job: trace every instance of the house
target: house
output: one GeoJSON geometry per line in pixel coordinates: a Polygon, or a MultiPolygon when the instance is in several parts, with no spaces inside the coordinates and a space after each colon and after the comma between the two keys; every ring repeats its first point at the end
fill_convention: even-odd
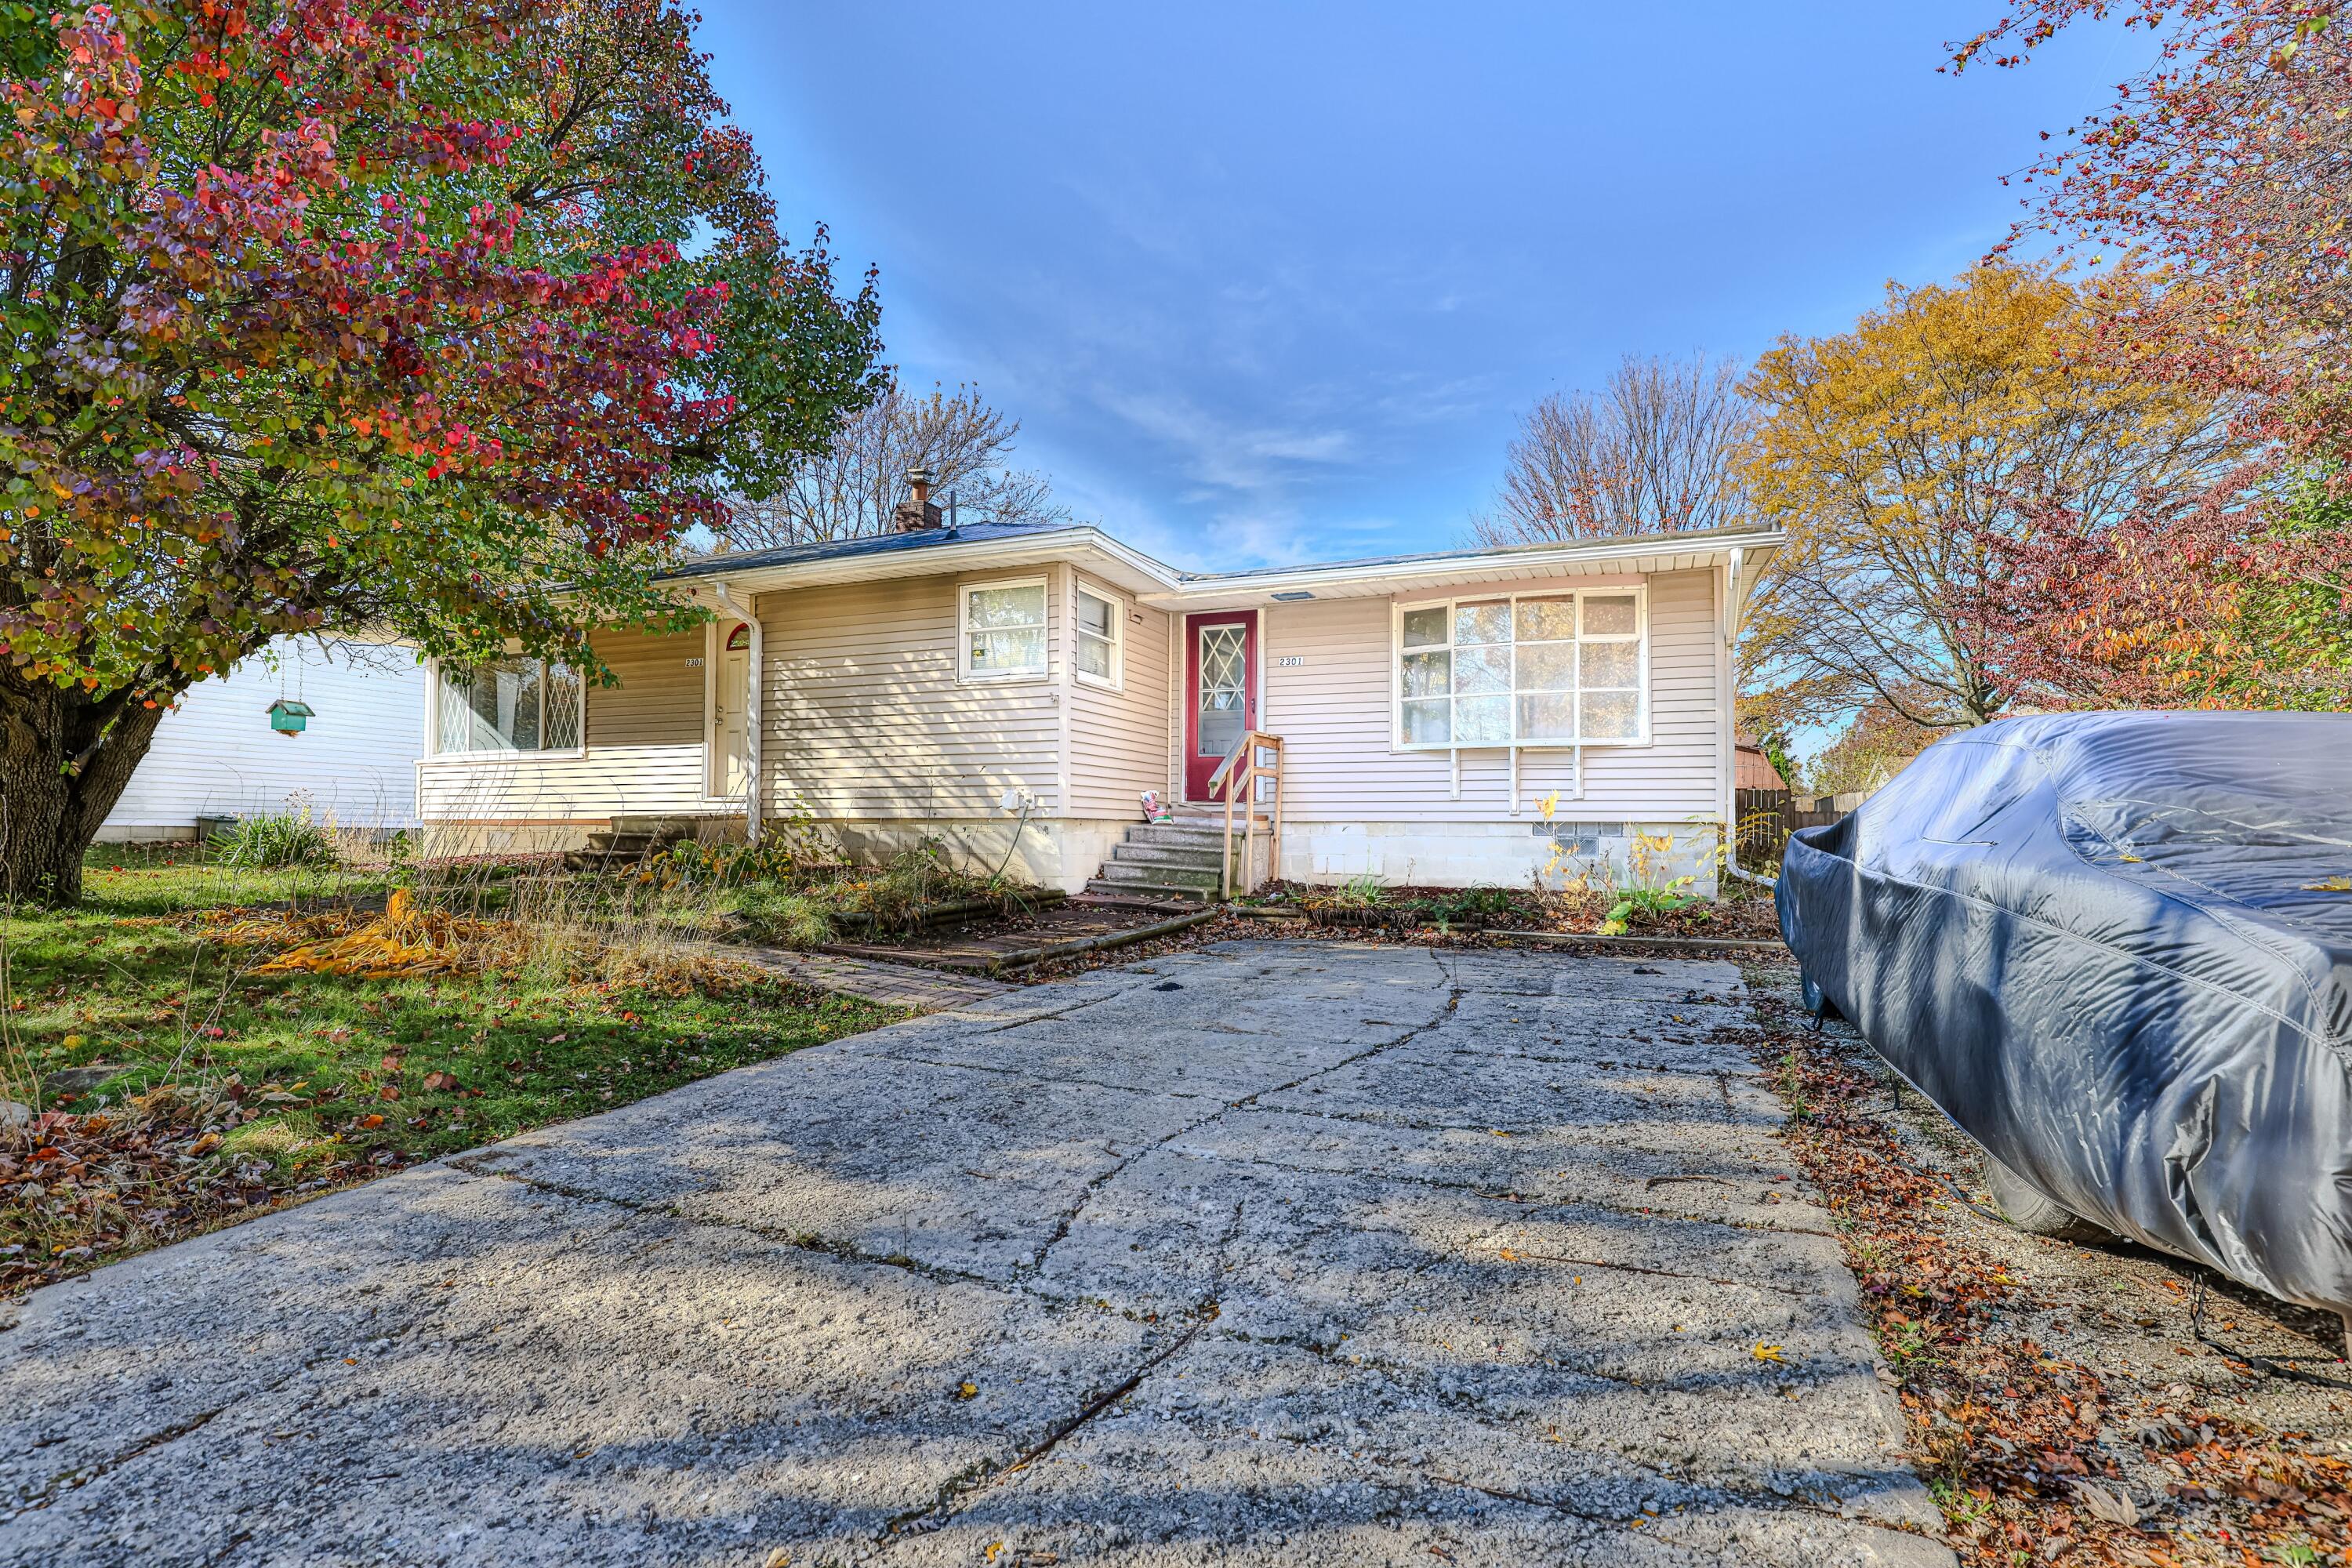
{"type": "Polygon", "coordinates": [[[1736,737],[1736,788],[1744,791],[1752,790],[1787,794],[1791,786],[1770,758],[1762,743],[1743,733],[1736,737]]]}
{"type": "Polygon", "coordinates": [[[195,838],[202,819],[268,815],[306,807],[318,818],[371,834],[414,826],[418,759],[424,755],[427,677],[412,650],[394,645],[289,637],[190,689],[161,722],[147,752],[96,837],[102,842],[184,841],[195,838]]]}
{"type": "Polygon", "coordinates": [[[1637,831],[1674,836],[1674,858],[1706,881],[1736,784],[1732,651],[1740,609],[1782,536],[1768,529],[1699,531],[1213,574],[1180,572],[1088,524],[942,526],[920,483],[891,535],[708,557],[677,572],[673,585],[710,613],[708,625],[682,636],[604,628],[592,640],[619,684],[592,689],[562,666],[517,658],[486,669],[436,668],[428,694],[428,752],[417,764],[419,814],[450,848],[563,847],[616,824],[697,821],[706,833],[811,821],[861,860],[930,839],[982,868],[1003,858],[1037,882],[1075,891],[1111,869],[1110,880],[1150,886],[1149,831],[1129,843],[1144,791],[1185,803],[1215,798],[1220,767],[1248,731],[1279,739],[1280,781],[1260,780],[1262,856],[1279,816],[1279,874],[1326,882],[1370,873],[1393,884],[1517,883],[1562,856],[1629,862],[1637,831]]]}

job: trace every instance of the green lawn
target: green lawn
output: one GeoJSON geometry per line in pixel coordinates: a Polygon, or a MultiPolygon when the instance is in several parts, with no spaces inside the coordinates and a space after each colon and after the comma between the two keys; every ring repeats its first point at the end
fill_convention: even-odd
{"type": "Polygon", "coordinates": [[[284,942],[242,945],[221,939],[238,910],[300,910],[382,897],[382,877],[338,870],[251,871],[131,854],[93,856],[83,908],[0,921],[6,966],[0,999],[0,1095],[47,1113],[32,1128],[0,1131],[0,1294],[416,1161],[628,1102],[692,1079],[893,1021],[901,1013],[704,968],[647,984],[535,973],[372,980],[332,974],[251,973],[284,942]],[[58,1069],[95,1065],[121,1068],[68,1100],[36,1100],[41,1080],[58,1069]]]}

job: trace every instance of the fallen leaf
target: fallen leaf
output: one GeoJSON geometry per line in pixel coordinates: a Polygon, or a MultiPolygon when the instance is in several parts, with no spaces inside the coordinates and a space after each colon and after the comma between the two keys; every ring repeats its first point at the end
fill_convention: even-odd
{"type": "Polygon", "coordinates": [[[2080,1479],[2073,1479],[2070,1483],[2083,1507],[2095,1517],[2105,1521],[2128,1527],[2137,1526],[2140,1518],[2139,1510],[2126,1491],[2119,1487],[2080,1479]]]}
{"type": "Polygon", "coordinates": [[[387,1101],[397,1101],[401,1097],[400,1089],[395,1085],[384,1085],[379,1090],[379,1099],[387,1101]]]}
{"type": "Polygon", "coordinates": [[[968,1381],[959,1384],[956,1396],[961,1400],[969,1400],[977,1396],[979,1390],[975,1384],[968,1381]]]}
{"type": "Polygon", "coordinates": [[[385,1120],[381,1114],[371,1114],[359,1120],[357,1125],[363,1129],[371,1130],[382,1127],[385,1120]]]}
{"type": "Polygon", "coordinates": [[[216,1149],[223,1143],[219,1134],[213,1132],[206,1132],[200,1137],[189,1147],[188,1153],[192,1156],[201,1156],[216,1149]]]}
{"type": "Polygon", "coordinates": [[[446,1091],[458,1088],[458,1081],[453,1073],[446,1071],[436,1071],[427,1075],[424,1081],[424,1088],[429,1091],[446,1091]]]}
{"type": "Polygon", "coordinates": [[[1780,1345],[1758,1342],[1751,1347],[1751,1356],[1758,1361],[1787,1364],[1780,1345]]]}

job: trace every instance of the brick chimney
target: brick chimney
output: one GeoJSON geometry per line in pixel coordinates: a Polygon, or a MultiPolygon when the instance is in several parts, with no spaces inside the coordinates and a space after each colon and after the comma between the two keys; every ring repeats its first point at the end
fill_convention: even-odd
{"type": "Polygon", "coordinates": [[[942,509],[928,500],[934,477],[932,471],[924,466],[909,469],[907,476],[910,498],[898,504],[894,511],[894,525],[898,531],[910,532],[940,528],[942,524],[942,509]]]}

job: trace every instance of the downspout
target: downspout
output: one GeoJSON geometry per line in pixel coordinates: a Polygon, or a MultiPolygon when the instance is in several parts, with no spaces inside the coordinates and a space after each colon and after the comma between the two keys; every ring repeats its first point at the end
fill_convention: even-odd
{"type": "Polygon", "coordinates": [[[722,580],[714,584],[715,599],[726,613],[741,620],[751,628],[747,664],[747,689],[744,694],[747,763],[745,817],[747,842],[757,844],[761,835],[761,802],[764,780],[761,770],[762,739],[760,699],[764,666],[764,628],[759,618],[734,600],[726,584],[722,580]]]}
{"type": "Polygon", "coordinates": [[[1723,821],[1729,852],[1725,857],[1725,868],[1734,878],[1765,887],[1776,887],[1776,879],[1748,871],[1738,863],[1737,771],[1737,671],[1736,645],[1740,625],[1741,598],[1740,576],[1744,563],[1744,547],[1732,546],[1726,575],[1725,629],[1722,665],[1725,681],[1723,755],[1724,759],[1723,821]]]}

